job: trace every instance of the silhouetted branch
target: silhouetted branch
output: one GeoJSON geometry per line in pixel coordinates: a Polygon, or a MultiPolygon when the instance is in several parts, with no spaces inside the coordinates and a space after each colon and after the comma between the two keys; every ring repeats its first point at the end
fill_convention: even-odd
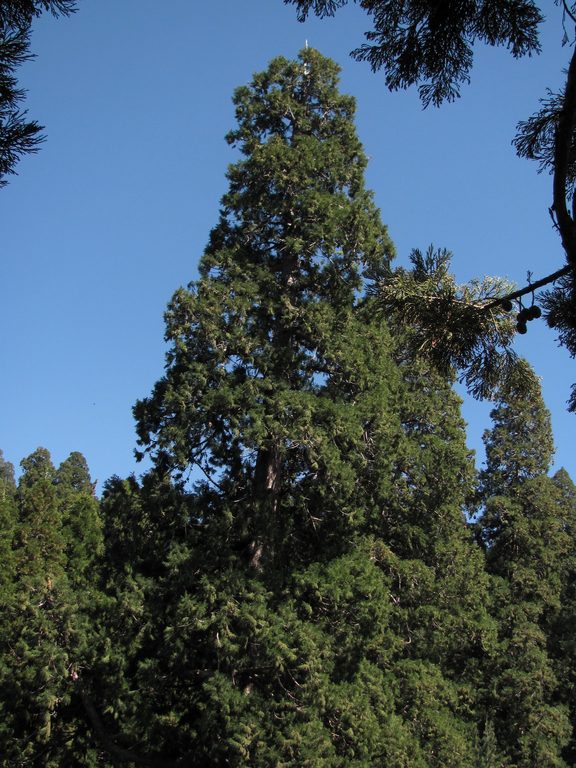
{"type": "Polygon", "coordinates": [[[567,0],[563,0],[563,7],[565,12],[574,23],[576,24],[576,18],[570,10],[566,1],[567,0]]]}
{"type": "Polygon", "coordinates": [[[563,245],[569,264],[576,264],[576,242],[574,220],[568,211],[566,199],[568,170],[576,116],[576,49],[574,50],[569,67],[563,105],[560,114],[556,132],[554,158],[553,199],[553,207],[563,245]]]}
{"type": "Polygon", "coordinates": [[[553,283],[561,277],[570,273],[574,268],[571,264],[566,266],[547,276],[539,280],[513,292],[507,294],[489,302],[481,307],[484,310],[489,310],[499,305],[508,300],[511,301],[517,299],[551,283],[553,283]]]}

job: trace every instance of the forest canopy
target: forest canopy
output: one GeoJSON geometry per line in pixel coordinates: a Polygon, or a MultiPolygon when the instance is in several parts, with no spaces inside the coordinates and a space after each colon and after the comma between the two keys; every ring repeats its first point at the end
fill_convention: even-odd
{"type": "MultiPolygon", "coordinates": [[[[538,380],[525,361],[510,358],[507,377],[494,382],[491,426],[485,435],[487,466],[478,474],[468,447],[460,400],[453,390],[455,366],[418,353],[418,322],[391,301],[384,313],[378,291],[395,276],[394,246],[363,178],[367,160],[354,125],[355,100],[339,91],[339,66],[309,47],[294,60],[278,57],[233,94],[237,121],[226,140],[238,150],[196,280],[175,292],[166,311],[166,366],[154,388],[134,406],[139,452],[152,462],[140,477],[111,477],[98,501],[84,456],[75,452],[57,468],[43,447],[22,461],[20,477],[0,454],[0,609],[0,766],[18,766],[287,766],[316,768],[385,765],[391,768],[568,767],[576,758],[574,676],[576,489],[566,471],[550,475],[553,439],[538,380]]],[[[434,279],[453,296],[456,291],[446,257],[415,253],[410,277],[417,286],[434,279]]]]}

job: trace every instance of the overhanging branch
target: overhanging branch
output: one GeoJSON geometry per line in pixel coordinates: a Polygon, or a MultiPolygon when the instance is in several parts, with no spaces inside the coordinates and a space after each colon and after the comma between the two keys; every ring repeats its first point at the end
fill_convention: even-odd
{"type": "Polygon", "coordinates": [[[491,301],[481,308],[486,311],[500,305],[506,301],[512,301],[530,293],[549,284],[554,282],[563,276],[568,274],[573,271],[576,264],[573,266],[569,264],[555,272],[541,279],[522,288],[491,301]]]}
{"type": "Polygon", "coordinates": [[[568,15],[571,20],[576,24],[576,18],[570,10],[566,0],[563,0],[563,5],[566,15],[568,15]]]}

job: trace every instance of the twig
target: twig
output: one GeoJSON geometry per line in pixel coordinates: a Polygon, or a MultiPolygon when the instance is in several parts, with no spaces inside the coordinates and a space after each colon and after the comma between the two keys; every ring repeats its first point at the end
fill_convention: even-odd
{"type": "Polygon", "coordinates": [[[517,299],[557,280],[561,277],[568,274],[574,270],[576,264],[572,265],[568,264],[555,272],[533,283],[531,283],[523,288],[505,295],[486,304],[481,308],[485,311],[489,310],[503,303],[504,301],[517,299]]]}

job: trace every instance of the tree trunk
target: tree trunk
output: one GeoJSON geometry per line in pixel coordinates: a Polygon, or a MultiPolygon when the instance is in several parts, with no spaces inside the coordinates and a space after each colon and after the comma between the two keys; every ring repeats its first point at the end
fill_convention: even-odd
{"type": "Polygon", "coordinates": [[[275,527],[275,520],[278,503],[278,495],[280,486],[281,464],[279,451],[276,445],[259,449],[254,475],[254,498],[257,510],[254,535],[249,547],[249,565],[256,570],[262,570],[262,562],[264,555],[271,557],[271,549],[272,533],[265,535],[267,531],[272,532],[275,527]]]}

